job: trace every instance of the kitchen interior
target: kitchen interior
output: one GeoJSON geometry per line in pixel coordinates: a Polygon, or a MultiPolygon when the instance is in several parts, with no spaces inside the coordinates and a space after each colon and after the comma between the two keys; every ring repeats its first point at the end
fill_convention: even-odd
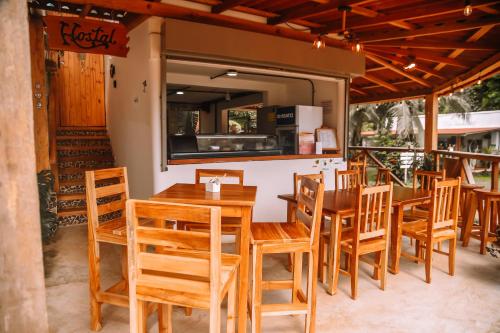
{"type": "Polygon", "coordinates": [[[239,158],[299,156],[312,156],[326,154],[338,154],[341,148],[338,144],[337,125],[343,126],[343,122],[339,120],[339,115],[344,112],[344,79],[331,77],[293,73],[265,68],[216,64],[210,63],[167,59],[167,85],[166,89],[168,160],[172,162],[186,160],[239,158]],[[321,135],[326,129],[329,136],[321,135]]]}

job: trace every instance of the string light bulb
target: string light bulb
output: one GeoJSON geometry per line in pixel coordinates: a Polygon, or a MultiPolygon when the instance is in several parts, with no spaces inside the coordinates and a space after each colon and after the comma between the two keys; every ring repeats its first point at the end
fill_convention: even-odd
{"type": "Polygon", "coordinates": [[[356,53],[361,53],[363,49],[363,45],[358,41],[356,41],[352,48],[356,53]]]}
{"type": "Polygon", "coordinates": [[[480,78],[479,80],[478,78],[477,85],[481,85],[482,84],[482,80],[480,78]]]}
{"type": "Polygon", "coordinates": [[[325,42],[323,38],[322,39],[322,35],[318,35],[313,42],[313,48],[318,49],[326,48],[325,47],[325,42]]]}
{"type": "Polygon", "coordinates": [[[471,5],[471,1],[470,0],[466,0],[465,3],[464,12],[463,12],[466,17],[470,16],[472,13],[472,9],[473,9],[471,5]]]}

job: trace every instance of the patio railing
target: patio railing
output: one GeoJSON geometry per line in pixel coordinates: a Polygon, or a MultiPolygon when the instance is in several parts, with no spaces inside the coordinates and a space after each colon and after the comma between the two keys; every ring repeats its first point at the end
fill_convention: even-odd
{"type": "Polygon", "coordinates": [[[474,153],[442,150],[434,150],[429,154],[425,154],[423,148],[393,147],[377,147],[349,146],[349,150],[353,156],[357,154],[361,154],[366,157],[368,162],[377,167],[389,168],[391,171],[391,177],[394,182],[402,186],[408,186],[407,173],[412,175],[415,169],[439,170],[445,167],[448,177],[456,177],[460,176],[466,181],[471,184],[475,184],[475,181],[471,164],[471,160],[481,161],[486,164],[491,164],[491,175],[490,186],[491,190],[498,190],[498,184],[500,160],[500,155],[474,153]]]}

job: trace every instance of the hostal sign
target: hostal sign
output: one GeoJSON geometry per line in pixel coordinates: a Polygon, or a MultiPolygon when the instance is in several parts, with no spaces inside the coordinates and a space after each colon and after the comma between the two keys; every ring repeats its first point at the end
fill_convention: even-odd
{"type": "Polygon", "coordinates": [[[125,26],[121,24],[112,23],[95,20],[61,16],[47,16],[43,18],[47,28],[49,49],[64,50],[82,53],[90,53],[103,54],[126,57],[128,51],[127,42],[128,44],[127,30],[125,26]]]}

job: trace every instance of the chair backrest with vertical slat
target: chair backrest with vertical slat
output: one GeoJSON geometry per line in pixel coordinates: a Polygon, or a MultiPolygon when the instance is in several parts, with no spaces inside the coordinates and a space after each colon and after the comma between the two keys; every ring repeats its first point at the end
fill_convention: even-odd
{"type": "Polygon", "coordinates": [[[376,185],[380,185],[389,184],[391,181],[391,172],[389,168],[378,168],[377,171],[376,181],[376,185]]]}
{"type": "Polygon", "coordinates": [[[244,185],[244,170],[216,169],[196,169],[195,184],[201,184],[201,178],[209,178],[216,177],[221,178],[221,182],[225,179],[236,179],[239,185],[244,185]]]}
{"type": "Polygon", "coordinates": [[[220,292],[221,248],[220,207],[200,206],[139,200],[127,200],[127,225],[129,264],[129,282],[134,291],[137,286],[172,290],[185,293],[199,293],[220,292]],[[139,222],[144,219],[149,220],[177,220],[190,221],[209,225],[211,233],[182,230],[176,230],[150,226],[145,226],[139,222]]]}
{"type": "Polygon", "coordinates": [[[361,184],[366,185],[367,185],[367,161],[365,156],[363,155],[364,156],[360,157],[356,160],[348,160],[347,165],[347,169],[350,170],[358,170],[361,178],[361,184]]]}
{"type": "Polygon", "coordinates": [[[356,207],[353,226],[354,230],[353,241],[355,245],[360,241],[380,237],[387,238],[388,232],[388,226],[391,215],[393,187],[393,182],[388,183],[390,184],[368,187],[360,185],[357,189],[356,207]]]}
{"type": "Polygon", "coordinates": [[[354,169],[348,170],[341,170],[335,169],[335,190],[346,189],[355,189],[358,185],[362,184],[359,170],[354,169]]]}
{"type": "Polygon", "coordinates": [[[308,174],[300,175],[296,173],[294,173],[294,196],[296,199],[300,190],[301,182],[302,178],[308,178],[316,181],[320,183],[324,184],[324,174],[322,170],[319,174],[308,174]]]}
{"type": "Polygon", "coordinates": [[[301,222],[309,228],[311,246],[315,246],[319,241],[319,236],[322,216],[322,212],[324,192],[324,184],[315,180],[308,178],[302,178],[300,184],[297,200],[296,216],[297,222],[301,222]]]}
{"type": "Polygon", "coordinates": [[[100,223],[113,224],[117,228],[126,225],[125,203],[129,196],[127,173],[127,169],[123,167],[114,168],[86,171],[86,194],[87,216],[89,225],[95,230],[99,227],[100,223]]]}
{"type": "Polygon", "coordinates": [[[433,185],[431,204],[431,214],[430,219],[433,223],[428,226],[434,230],[436,229],[451,228],[456,230],[458,219],[458,214],[461,182],[461,178],[460,178],[439,181],[435,178],[433,185]]]}
{"type": "Polygon", "coordinates": [[[413,177],[413,188],[418,190],[418,188],[429,191],[431,190],[435,179],[440,180],[444,180],[446,176],[446,172],[444,169],[440,171],[433,171],[415,170],[413,177]]]}

